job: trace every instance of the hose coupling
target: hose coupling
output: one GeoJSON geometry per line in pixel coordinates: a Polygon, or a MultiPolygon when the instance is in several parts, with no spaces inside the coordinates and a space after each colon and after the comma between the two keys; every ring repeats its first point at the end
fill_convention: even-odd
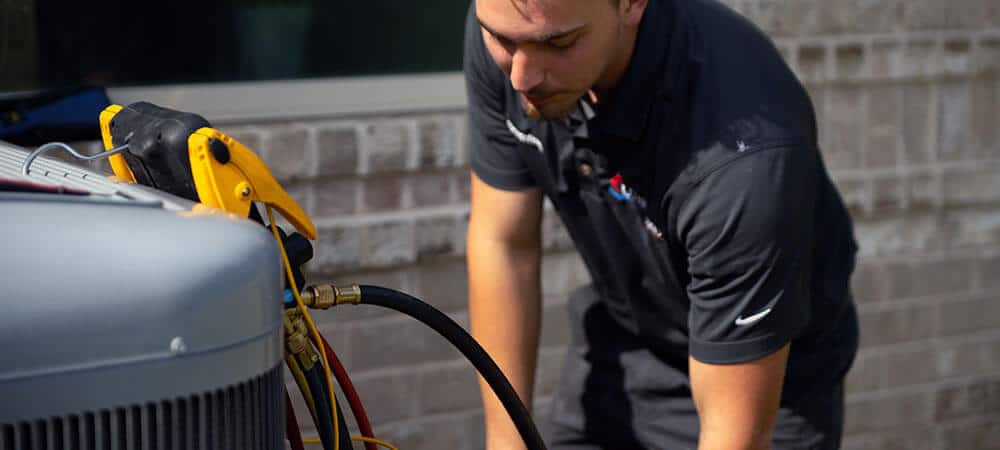
{"type": "Polygon", "coordinates": [[[321,309],[327,309],[336,304],[336,295],[334,286],[329,284],[321,284],[319,285],[309,286],[302,290],[301,297],[304,304],[309,307],[321,309]]]}
{"type": "Polygon", "coordinates": [[[356,305],[360,303],[361,299],[361,292],[359,284],[352,284],[351,286],[344,288],[334,286],[336,300],[335,300],[336,304],[341,304],[348,303],[356,305]]]}
{"type": "Polygon", "coordinates": [[[299,355],[307,351],[310,345],[308,339],[304,335],[297,333],[293,333],[286,336],[286,348],[289,353],[293,355],[299,355]]]}
{"type": "Polygon", "coordinates": [[[305,305],[312,308],[327,309],[335,305],[347,303],[356,304],[360,303],[361,294],[359,285],[355,284],[348,287],[340,287],[330,284],[320,284],[306,287],[301,293],[301,297],[305,305]]]}

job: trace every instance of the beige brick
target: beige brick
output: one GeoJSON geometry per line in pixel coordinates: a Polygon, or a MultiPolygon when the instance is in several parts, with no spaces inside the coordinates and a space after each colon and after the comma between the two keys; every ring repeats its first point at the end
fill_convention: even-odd
{"type": "Polygon", "coordinates": [[[547,305],[543,309],[543,319],[541,329],[541,346],[546,347],[562,347],[570,344],[571,339],[569,318],[565,303],[556,303],[547,305]]]}
{"type": "Polygon", "coordinates": [[[839,45],[835,48],[836,68],[837,80],[843,80],[856,79],[865,75],[865,48],[863,44],[858,42],[852,42],[839,45]]]}
{"type": "Polygon", "coordinates": [[[318,130],[317,135],[318,159],[318,174],[322,176],[329,175],[352,175],[357,173],[359,161],[358,152],[358,130],[356,126],[348,124],[328,127],[318,130]]]}
{"type": "Polygon", "coordinates": [[[970,85],[964,81],[950,81],[942,83],[939,87],[938,106],[938,131],[939,135],[938,146],[938,154],[941,159],[950,161],[968,159],[972,157],[973,150],[970,144],[969,125],[972,121],[971,111],[970,85]]]}
{"type": "Polygon", "coordinates": [[[985,289],[1000,289],[1000,255],[995,255],[984,258],[979,262],[980,266],[979,270],[980,278],[980,286],[985,289]]]}
{"type": "Polygon", "coordinates": [[[358,212],[359,181],[355,179],[333,179],[329,181],[318,181],[315,186],[315,197],[314,212],[316,216],[328,218],[348,216],[358,212]]]}
{"type": "Polygon", "coordinates": [[[860,163],[864,118],[862,98],[862,92],[859,88],[852,86],[840,86],[830,88],[827,111],[830,141],[829,147],[825,149],[825,156],[828,166],[831,170],[859,168],[860,163]]]}
{"type": "Polygon", "coordinates": [[[422,370],[416,377],[416,381],[411,379],[408,395],[417,397],[417,408],[418,414],[434,414],[473,409],[481,406],[476,369],[463,358],[458,366],[454,364],[440,365],[422,370]]]}
{"type": "Polygon", "coordinates": [[[954,75],[965,75],[971,72],[973,69],[972,51],[971,44],[968,37],[957,37],[943,42],[942,51],[942,58],[944,73],[954,75]]]}
{"type": "Polygon", "coordinates": [[[941,57],[936,42],[929,40],[912,40],[907,42],[902,57],[901,76],[908,77],[929,77],[940,73],[942,69],[941,57]]]}
{"type": "Polygon", "coordinates": [[[887,369],[885,360],[883,356],[878,354],[862,351],[856,358],[846,378],[846,392],[850,394],[874,391],[885,387],[885,373],[887,369]]]}
{"type": "Polygon", "coordinates": [[[544,210],[542,220],[542,239],[543,249],[548,250],[555,250],[572,248],[573,244],[569,234],[557,212],[554,210],[544,210]]]}
{"type": "Polygon", "coordinates": [[[955,7],[958,3],[950,4],[934,0],[910,0],[899,3],[899,21],[898,25],[909,30],[931,30],[944,29],[949,27],[949,7],[955,7]]]}
{"type": "Polygon", "coordinates": [[[877,445],[878,443],[875,436],[870,434],[866,435],[848,435],[844,437],[841,445],[841,449],[846,450],[881,450],[877,445]]]}
{"type": "MultiPolygon", "coordinates": [[[[416,413],[417,397],[413,390],[414,384],[413,375],[409,373],[383,373],[379,374],[353,377],[352,381],[365,408],[367,415],[374,426],[391,421],[413,417],[416,413]]],[[[348,370],[353,374],[358,370],[351,366],[348,370]]]]}
{"type": "Polygon", "coordinates": [[[817,27],[815,31],[821,34],[844,34],[849,31],[853,31],[854,12],[849,3],[841,1],[823,1],[819,0],[811,5],[815,12],[817,27]]]}
{"type": "Polygon", "coordinates": [[[893,214],[903,209],[906,201],[907,187],[906,180],[894,176],[889,177],[881,177],[873,180],[872,214],[893,214]]]}
{"type": "Polygon", "coordinates": [[[941,433],[942,439],[938,450],[967,450],[971,449],[988,450],[1000,449],[1000,420],[995,417],[986,416],[972,423],[947,424],[941,433]]]}
{"type": "Polygon", "coordinates": [[[910,215],[890,217],[885,215],[875,216],[869,221],[855,220],[856,236],[859,242],[861,256],[882,255],[914,254],[931,251],[942,251],[948,248],[955,241],[954,224],[948,223],[933,215],[923,213],[910,215]]]}
{"type": "Polygon", "coordinates": [[[456,219],[456,228],[455,235],[456,239],[455,244],[455,252],[459,255],[466,255],[466,238],[468,230],[469,214],[467,209],[456,219]]]}
{"type": "Polygon", "coordinates": [[[897,146],[900,134],[901,116],[900,112],[902,108],[901,90],[898,86],[880,84],[868,89],[867,109],[868,107],[864,164],[864,168],[878,168],[895,166],[899,159],[897,146]]]}
{"type": "Polygon", "coordinates": [[[904,162],[909,165],[919,165],[930,161],[933,149],[930,143],[937,123],[936,116],[929,112],[929,105],[932,105],[931,88],[930,83],[908,83],[902,86],[902,116],[901,131],[903,143],[904,162]]]}
{"type": "Polygon", "coordinates": [[[380,436],[385,435],[397,448],[409,450],[466,449],[481,449],[483,445],[481,415],[471,419],[465,415],[456,417],[452,416],[435,417],[428,420],[409,421],[396,425],[385,433],[379,433],[380,436]]]}
{"type": "Polygon", "coordinates": [[[905,393],[879,396],[871,398],[848,401],[845,417],[845,433],[887,430],[904,426],[912,428],[930,424],[932,399],[927,393],[905,393]]]}
{"type": "Polygon", "coordinates": [[[951,377],[961,376],[969,374],[978,373],[981,369],[978,346],[970,343],[945,343],[933,344],[926,342],[912,348],[892,351],[885,355],[885,365],[887,369],[887,385],[895,388],[911,385],[934,382],[951,377]]]}
{"type": "Polygon", "coordinates": [[[1000,73],[1000,36],[985,36],[978,41],[975,50],[975,72],[985,75],[995,75],[1000,73]]]}
{"type": "Polygon", "coordinates": [[[937,312],[936,308],[927,306],[911,306],[901,308],[879,311],[862,311],[859,315],[861,327],[861,342],[863,347],[869,347],[886,345],[921,339],[929,338],[935,335],[935,326],[937,312]]]}
{"type": "Polygon", "coordinates": [[[1000,150],[998,143],[998,129],[1000,122],[1000,84],[1000,77],[988,77],[982,76],[972,81],[972,101],[971,124],[973,152],[974,156],[980,159],[991,158],[996,159],[1000,150]]]}
{"type": "Polygon", "coordinates": [[[452,260],[433,264],[423,264],[416,268],[416,294],[427,303],[442,311],[451,312],[467,309],[468,305],[468,276],[464,260],[452,260]]]}
{"type": "Polygon", "coordinates": [[[938,420],[943,420],[982,415],[989,413],[1000,413],[1000,382],[994,381],[978,381],[957,386],[946,386],[936,391],[934,395],[934,417],[938,420]]]}
{"type": "Polygon", "coordinates": [[[548,251],[543,254],[542,265],[542,286],[543,294],[548,298],[556,299],[563,302],[574,289],[590,282],[589,275],[581,258],[575,250],[562,250],[558,251],[548,251]]]}
{"type": "Polygon", "coordinates": [[[327,273],[353,269],[359,267],[361,244],[361,231],[358,227],[343,226],[319,228],[313,260],[306,264],[310,272],[327,273]]]}
{"type": "Polygon", "coordinates": [[[458,131],[456,127],[456,122],[449,117],[435,117],[418,121],[418,126],[420,149],[420,167],[433,168],[444,168],[456,165],[459,150],[458,131]]]}
{"type": "Polygon", "coordinates": [[[871,46],[869,56],[869,72],[872,77],[878,79],[886,79],[900,77],[902,76],[903,45],[899,41],[891,40],[876,40],[871,46]]]}
{"type": "Polygon", "coordinates": [[[871,203],[873,187],[869,180],[857,179],[835,179],[838,191],[841,195],[846,206],[853,217],[859,217],[866,213],[871,203]]]}
{"type": "Polygon", "coordinates": [[[926,208],[939,206],[942,202],[941,187],[941,177],[937,174],[915,174],[907,177],[907,204],[910,209],[926,208]]]}
{"type": "Polygon", "coordinates": [[[259,130],[252,127],[236,127],[230,130],[228,126],[226,129],[220,129],[225,133],[247,148],[254,152],[256,155],[261,156],[264,148],[263,143],[263,138],[262,134],[259,130]]]}
{"type": "Polygon", "coordinates": [[[538,398],[547,397],[553,394],[558,387],[561,379],[561,372],[564,362],[566,349],[562,347],[556,347],[554,348],[543,348],[539,354],[538,363],[536,370],[535,397],[538,398]]]}
{"type": "Polygon", "coordinates": [[[410,185],[410,190],[412,198],[412,206],[417,208],[444,205],[452,203],[452,177],[444,173],[430,173],[428,174],[417,175],[406,177],[406,183],[410,185]]]}
{"type": "Polygon", "coordinates": [[[452,182],[452,186],[455,191],[455,201],[459,203],[467,203],[470,201],[471,177],[469,170],[460,170],[460,172],[449,175],[452,182]]]}
{"type": "Polygon", "coordinates": [[[408,155],[412,146],[408,122],[396,121],[379,121],[368,124],[365,128],[366,137],[365,149],[368,173],[403,171],[407,165],[408,155]]]}
{"type": "Polygon", "coordinates": [[[417,219],[415,232],[417,259],[422,261],[440,257],[445,257],[457,255],[457,242],[465,237],[457,234],[458,225],[456,218],[451,216],[437,216],[417,219]]]}
{"type": "Polygon", "coordinates": [[[402,178],[385,176],[370,178],[365,178],[360,181],[362,188],[359,211],[366,212],[397,211],[404,206],[404,184],[402,178]]]}
{"type": "Polygon", "coordinates": [[[775,36],[785,36],[808,35],[816,28],[816,17],[813,6],[815,2],[810,0],[788,2],[779,0],[760,0],[756,2],[757,9],[752,18],[760,27],[775,36]]]}
{"type": "Polygon", "coordinates": [[[361,255],[361,263],[366,267],[387,267],[415,262],[415,246],[414,225],[412,221],[402,220],[397,221],[373,224],[369,225],[362,230],[363,240],[361,255]]]}
{"type": "Polygon", "coordinates": [[[938,313],[940,325],[940,334],[946,336],[964,334],[977,331],[995,329],[1000,328],[1000,304],[994,296],[985,296],[979,298],[957,302],[950,302],[939,305],[938,313]]]}
{"type": "Polygon", "coordinates": [[[897,29],[899,3],[907,0],[856,0],[842,1],[830,1],[826,3],[838,4],[840,8],[847,10],[850,15],[848,26],[852,32],[861,33],[885,33],[897,29]]]}
{"type": "Polygon", "coordinates": [[[308,129],[291,126],[274,128],[264,140],[266,161],[276,179],[280,182],[311,176],[310,160],[307,150],[308,129]]]}
{"type": "Polygon", "coordinates": [[[881,302],[889,299],[889,281],[885,268],[882,264],[861,262],[859,263],[851,277],[851,288],[855,301],[860,304],[876,302],[881,302]]]}
{"type": "Polygon", "coordinates": [[[997,176],[998,164],[981,165],[975,170],[957,168],[944,171],[942,178],[942,189],[943,201],[950,206],[965,205],[995,204],[1000,200],[1000,177],[997,176]]]}
{"type": "Polygon", "coordinates": [[[798,50],[796,72],[799,78],[806,82],[821,82],[827,80],[827,52],[824,46],[816,44],[802,44],[798,50]]]}
{"type": "Polygon", "coordinates": [[[879,433],[878,443],[875,448],[881,450],[939,450],[935,442],[936,430],[932,427],[903,427],[903,429],[879,433]]]}
{"type": "Polygon", "coordinates": [[[922,261],[918,260],[889,264],[886,269],[890,283],[890,297],[894,299],[901,299],[967,292],[973,289],[974,261],[970,259],[947,259],[941,260],[922,261]]]}
{"type": "Polygon", "coordinates": [[[456,350],[441,336],[425,325],[408,317],[401,317],[397,314],[398,320],[384,320],[374,323],[366,323],[350,327],[349,345],[357,349],[366,349],[366,351],[352,351],[350,361],[345,363],[354,374],[370,370],[455,360],[462,358],[461,354],[456,350]]]}

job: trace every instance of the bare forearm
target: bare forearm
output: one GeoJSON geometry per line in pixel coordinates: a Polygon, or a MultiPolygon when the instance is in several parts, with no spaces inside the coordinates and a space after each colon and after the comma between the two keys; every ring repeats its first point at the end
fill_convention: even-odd
{"type": "MultiPolygon", "coordinates": [[[[497,363],[530,411],[532,403],[533,387],[538,345],[540,321],[539,252],[537,246],[516,247],[470,236],[467,250],[470,288],[470,319],[473,335],[497,363]]],[[[506,412],[490,388],[480,379],[484,405],[487,444],[490,449],[520,448],[521,440],[506,412]]]]}

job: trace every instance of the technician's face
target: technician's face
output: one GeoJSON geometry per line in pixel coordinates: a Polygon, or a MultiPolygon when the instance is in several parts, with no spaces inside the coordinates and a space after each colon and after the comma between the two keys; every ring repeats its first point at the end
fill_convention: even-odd
{"type": "Polygon", "coordinates": [[[476,0],[476,12],[481,25],[485,46],[494,60],[510,79],[513,88],[519,92],[526,111],[534,119],[555,120],[563,118],[573,111],[578,100],[607,76],[608,69],[624,51],[623,24],[624,8],[617,8],[610,0],[476,0]]]}

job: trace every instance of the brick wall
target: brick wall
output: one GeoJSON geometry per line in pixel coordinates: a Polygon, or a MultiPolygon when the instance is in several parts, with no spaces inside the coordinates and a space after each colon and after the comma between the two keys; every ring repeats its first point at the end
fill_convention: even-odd
{"type": "MultiPolygon", "coordinates": [[[[826,161],[853,215],[862,250],[853,285],[862,323],[862,348],[848,380],[848,404],[845,449],[1000,449],[1000,3],[990,0],[728,0],[730,4],[769,32],[812,95],[820,121],[820,134],[826,161]]],[[[342,117],[287,123],[250,123],[221,127],[263,155],[278,177],[316,221],[320,229],[315,260],[307,266],[310,282],[363,283],[387,286],[420,296],[466,325],[466,281],[462,258],[468,207],[468,157],[463,110],[377,116],[342,117]]],[[[406,449],[481,448],[483,428],[472,367],[439,336],[405,316],[359,305],[317,314],[319,324],[351,373],[379,435],[406,449]]],[[[567,293],[588,278],[557,218],[550,211],[544,218],[544,319],[536,411],[542,411],[556,381],[567,334],[563,308],[567,293]]],[[[310,419],[300,415],[300,424],[311,430],[310,419]]]]}

